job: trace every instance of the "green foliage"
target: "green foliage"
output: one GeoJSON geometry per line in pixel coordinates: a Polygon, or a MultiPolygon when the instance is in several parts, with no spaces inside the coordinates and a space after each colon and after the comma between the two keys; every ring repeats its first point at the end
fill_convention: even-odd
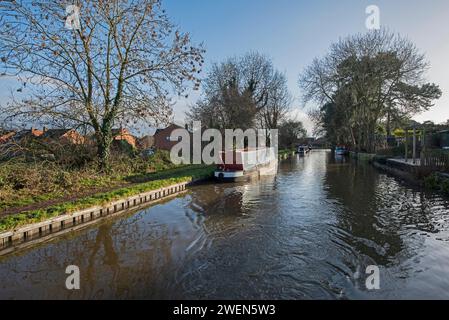
{"type": "MultiPolygon", "coordinates": [[[[329,103],[324,105],[320,110],[318,117],[318,121],[326,133],[326,137],[331,144],[335,146],[340,145],[352,145],[351,134],[350,128],[347,126],[349,120],[348,118],[349,114],[345,108],[347,108],[347,104],[343,102],[339,104],[337,103],[329,103]]],[[[340,94],[340,99],[342,99],[342,94],[340,94]]]]}
{"type": "Polygon", "coordinates": [[[439,180],[436,174],[432,174],[424,179],[424,183],[426,188],[434,190],[438,190],[439,188],[439,180]]]}
{"type": "Polygon", "coordinates": [[[29,163],[23,162],[9,162],[0,165],[0,179],[2,186],[0,190],[0,210],[4,210],[10,208],[36,204],[41,202],[68,196],[70,197],[85,192],[108,187],[109,188],[123,184],[122,174],[118,169],[114,175],[104,175],[97,172],[94,164],[90,167],[82,169],[68,169],[52,162],[29,163]]]}
{"type": "Polygon", "coordinates": [[[283,149],[278,151],[278,155],[282,157],[286,155],[293,154],[293,152],[297,151],[296,150],[292,148],[293,149],[283,149]]]}
{"type": "Polygon", "coordinates": [[[147,164],[148,162],[149,170],[154,172],[159,171],[175,168],[177,166],[172,163],[172,162],[170,158],[170,152],[162,150],[158,150],[152,156],[148,157],[147,164]]]}
{"type": "Polygon", "coordinates": [[[443,194],[449,195],[449,178],[440,177],[440,176],[436,174],[432,174],[424,179],[424,183],[426,188],[440,192],[445,193],[443,194]]]}
{"type": "Polygon", "coordinates": [[[140,174],[132,176],[126,178],[127,181],[134,183],[140,183],[148,181],[161,180],[169,178],[175,176],[192,176],[193,179],[196,179],[212,174],[214,170],[214,166],[194,165],[189,165],[187,166],[183,166],[172,169],[150,173],[140,174]]]}
{"type": "Polygon", "coordinates": [[[121,153],[129,157],[133,157],[136,153],[136,151],[134,147],[129,143],[125,140],[117,140],[119,141],[114,141],[113,145],[113,149],[114,149],[120,153],[121,153]]]}
{"type": "Polygon", "coordinates": [[[447,179],[442,179],[441,183],[440,184],[440,188],[443,193],[448,194],[449,194],[449,180],[447,179]]]}
{"type": "Polygon", "coordinates": [[[306,137],[307,133],[304,127],[302,122],[293,120],[287,120],[282,123],[279,128],[279,145],[283,148],[289,149],[294,148],[297,143],[298,143],[299,139],[306,137]]]}
{"type": "Polygon", "coordinates": [[[72,167],[46,161],[29,163],[22,161],[9,162],[0,164],[0,211],[12,208],[38,204],[44,201],[55,200],[101,191],[125,185],[131,181],[129,177],[139,176],[144,177],[149,174],[179,168],[170,161],[170,154],[166,151],[159,151],[149,158],[135,157],[129,157],[123,154],[115,155],[111,160],[111,170],[109,174],[97,172],[98,164],[91,162],[81,168],[72,167]]]}
{"type": "MultiPolygon", "coordinates": [[[[385,149],[381,149],[376,152],[376,154],[383,156],[387,156],[392,158],[397,157],[404,157],[405,153],[405,147],[403,144],[397,147],[389,148],[385,149]]],[[[412,151],[409,148],[410,157],[412,151]]]]}
{"type": "Polygon", "coordinates": [[[432,83],[424,83],[424,76],[427,65],[424,55],[420,53],[413,43],[384,29],[379,31],[347,37],[332,45],[330,54],[321,59],[317,59],[305,70],[300,79],[300,84],[303,90],[306,100],[314,100],[323,106],[314,120],[327,134],[327,138],[335,144],[345,144],[351,146],[354,151],[374,152],[379,144],[379,140],[376,135],[390,129],[378,131],[384,122],[389,129],[393,123],[412,116],[429,109],[435,99],[439,99],[442,93],[439,87],[432,83]]]}

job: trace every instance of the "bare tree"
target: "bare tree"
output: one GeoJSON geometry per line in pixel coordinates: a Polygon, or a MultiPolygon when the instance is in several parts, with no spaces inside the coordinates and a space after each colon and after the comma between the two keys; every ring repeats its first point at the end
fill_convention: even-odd
{"type": "Polygon", "coordinates": [[[101,169],[107,169],[114,125],[142,120],[154,123],[170,119],[172,111],[169,96],[172,91],[181,95],[191,82],[197,90],[200,83],[198,77],[203,61],[203,48],[191,45],[189,35],[176,30],[163,9],[159,0],[92,0],[74,1],[79,9],[79,25],[74,24],[75,28],[71,30],[66,27],[66,2],[55,0],[34,1],[0,1],[0,59],[4,74],[17,75],[29,93],[27,97],[7,105],[4,111],[10,118],[88,127],[95,133],[101,169]]]}
{"type": "Polygon", "coordinates": [[[261,127],[271,129],[276,127],[286,115],[290,107],[291,99],[287,86],[286,76],[275,69],[271,60],[255,51],[238,58],[231,58],[222,63],[213,65],[204,82],[204,98],[193,106],[187,114],[188,120],[200,120],[205,126],[223,129],[228,128],[245,128],[257,126],[256,119],[261,127]]]}
{"type": "Polygon", "coordinates": [[[287,118],[288,113],[291,109],[292,101],[292,97],[288,89],[286,76],[278,71],[275,71],[271,79],[267,96],[268,98],[265,104],[260,110],[258,114],[259,120],[262,128],[271,129],[277,129],[282,122],[287,118]]]}

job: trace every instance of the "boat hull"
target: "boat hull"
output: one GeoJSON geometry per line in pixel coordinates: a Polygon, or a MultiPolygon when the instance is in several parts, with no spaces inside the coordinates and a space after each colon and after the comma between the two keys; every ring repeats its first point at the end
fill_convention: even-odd
{"type": "Polygon", "coordinates": [[[225,171],[219,170],[215,171],[214,175],[217,180],[221,182],[246,182],[251,180],[258,179],[264,176],[272,176],[277,174],[278,164],[278,160],[274,160],[269,163],[264,165],[260,165],[253,169],[248,171],[225,171]]]}
{"type": "Polygon", "coordinates": [[[244,182],[249,180],[249,179],[248,175],[245,175],[244,171],[215,171],[215,177],[218,181],[223,182],[244,182]]]}

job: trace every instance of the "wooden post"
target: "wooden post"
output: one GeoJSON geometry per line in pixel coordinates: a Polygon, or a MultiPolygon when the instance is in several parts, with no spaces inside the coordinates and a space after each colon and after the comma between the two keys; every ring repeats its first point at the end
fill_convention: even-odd
{"type": "Polygon", "coordinates": [[[422,130],[422,138],[421,145],[422,145],[420,157],[420,165],[423,166],[425,165],[425,161],[426,147],[426,132],[425,128],[423,129],[422,130]]]}
{"type": "Polygon", "coordinates": [[[412,152],[413,164],[416,164],[416,141],[417,143],[416,134],[416,129],[414,126],[413,131],[413,148],[412,152]]]}
{"type": "Polygon", "coordinates": [[[409,161],[408,160],[408,128],[406,128],[405,133],[405,162],[409,161]]]}

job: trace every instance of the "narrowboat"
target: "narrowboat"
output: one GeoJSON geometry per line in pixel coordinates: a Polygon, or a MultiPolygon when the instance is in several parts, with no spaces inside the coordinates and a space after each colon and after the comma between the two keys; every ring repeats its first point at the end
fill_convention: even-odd
{"type": "Polygon", "coordinates": [[[349,154],[349,150],[344,146],[337,146],[335,149],[335,154],[338,155],[347,155],[349,154]]]}
{"type": "Polygon", "coordinates": [[[278,162],[277,155],[274,148],[258,148],[256,149],[247,149],[224,152],[220,153],[220,162],[215,173],[215,178],[220,181],[225,182],[236,182],[247,181],[253,179],[257,179],[263,176],[277,175],[278,162]]]}

